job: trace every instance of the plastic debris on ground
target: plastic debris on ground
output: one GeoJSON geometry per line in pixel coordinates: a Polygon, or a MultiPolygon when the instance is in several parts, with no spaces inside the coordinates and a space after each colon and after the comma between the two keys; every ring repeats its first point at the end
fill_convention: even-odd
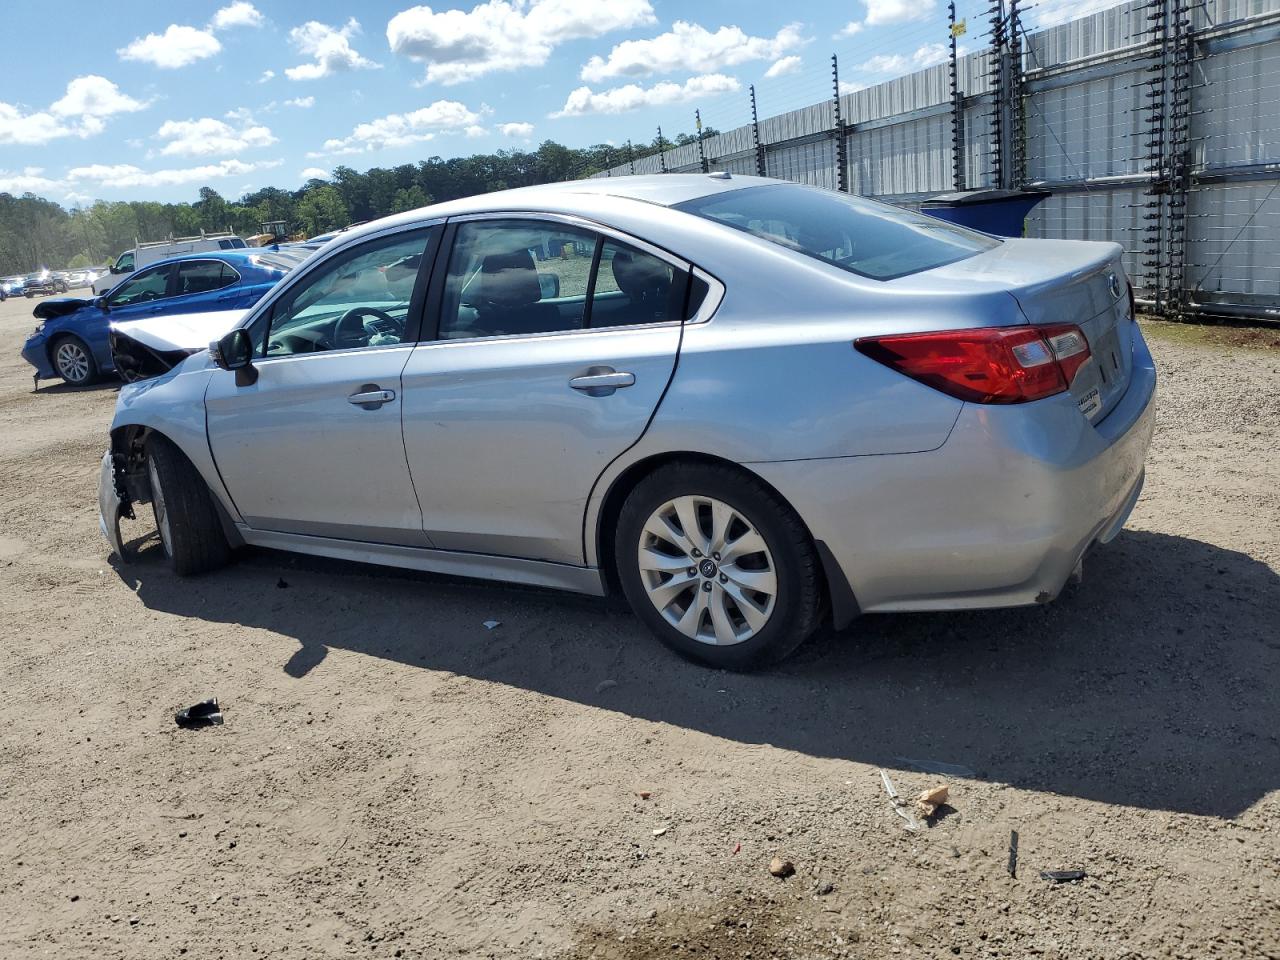
{"type": "Polygon", "coordinates": [[[1016,879],[1017,875],[1018,846],[1019,838],[1017,830],[1011,830],[1009,845],[1009,853],[1007,866],[1007,870],[1010,876],[1016,879]]]}
{"type": "Polygon", "coordinates": [[[224,721],[222,713],[216,697],[195,704],[175,714],[175,721],[179,727],[186,729],[195,729],[215,725],[221,725],[224,721]]]}
{"type": "Polygon", "coordinates": [[[482,625],[487,629],[492,631],[501,625],[501,621],[491,619],[484,621],[482,625]]]}
{"type": "Polygon", "coordinates": [[[1057,883],[1070,882],[1082,880],[1087,877],[1087,873],[1082,870],[1060,870],[1058,871],[1042,871],[1040,874],[1041,879],[1048,880],[1057,883]]]}
{"type": "Polygon", "coordinates": [[[919,823],[911,813],[905,801],[899,796],[893,783],[884,769],[879,770],[882,781],[891,803],[892,808],[905,822],[905,829],[915,831],[919,829],[919,823]]]}

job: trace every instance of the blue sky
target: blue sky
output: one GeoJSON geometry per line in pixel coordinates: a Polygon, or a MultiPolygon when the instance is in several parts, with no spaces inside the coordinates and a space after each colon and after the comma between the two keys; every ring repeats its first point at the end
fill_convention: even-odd
{"type": "MultiPolygon", "coordinates": [[[[267,184],[293,188],[342,164],[362,169],[555,141],[572,146],[651,139],[660,123],[668,136],[692,130],[695,107],[707,123],[725,130],[749,120],[747,84],[756,84],[762,117],[830,96],[829,56],[836,52],[845,87],[871,85],[945,58],[946,10],[941,0],[817,0],[803,4],[657,0],[503,0],[416,5],[405,0],[307,0],[190,0],[165,6],[139,0],[58,3],[8,0],[4,17],[5,61],[0,73],[0,191],[37,193],[68,205],[101,199],[191,200],[205,184],[232,198],[267,184]]],[[[1108,5],[1115,0],[1042,0],[1027,19],[1029,28],[1108,5]]],[[[987,0],[957,4],[970,27],[964,45],[981,47],[987,0]]]]}

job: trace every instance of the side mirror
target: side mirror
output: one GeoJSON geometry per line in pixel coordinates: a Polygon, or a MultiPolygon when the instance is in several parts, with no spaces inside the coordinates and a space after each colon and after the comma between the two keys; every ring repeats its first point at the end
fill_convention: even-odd
{"type": "Polygon", "coordinates": [[[539,272],[538,277],[541,290],[541,299],[554,299],[560,297],[560,279],[559,274],[539,272]]]}
{"type": "Polygon", "coordinates": [[[215,364],[222,369],[236,372],[236,386],[247,386],[256,382],[258,374],[252,363],[253,344],[248,331],[243,328],[237,328],[220,339],[210,344],[209,353],[215,364]]]}
{"type": "Polygon", "coordinates": [[[95,305],[99,307],[104,312],[109,312],[109,307],[106,295],[98,296],[94,301],[95,305]]]}

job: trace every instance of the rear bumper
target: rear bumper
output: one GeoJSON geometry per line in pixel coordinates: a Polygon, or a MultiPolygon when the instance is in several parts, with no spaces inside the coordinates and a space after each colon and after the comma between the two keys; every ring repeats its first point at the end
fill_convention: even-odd
{"type": "Polygon", "coordinates": [[[1056,598],[1087,549],[1096,541],[1107,542],[1119,532],[1140,495],[1154,422],[1155,368],[1144,340],[1135,329],[1132,379],[1124,397],[1105,419],[1091,426],[1067,394],[1021,406],[965,406],[946,444],[931,452],[748,465],[789,499],[847,579],[860,609],[866,612],[941,610],[1029,605],[1056,598]]]}

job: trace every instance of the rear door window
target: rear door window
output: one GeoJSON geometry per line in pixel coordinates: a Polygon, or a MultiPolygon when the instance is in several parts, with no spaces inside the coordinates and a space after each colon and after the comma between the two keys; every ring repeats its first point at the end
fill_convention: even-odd
{"type": "Polygon", "coordinates": [[[441,340],[520,335],[679,321],[683,311],[689,273],[652,254],[589,230],[536,219],[462,221],[457,227],[446,276],[439,329],[441,340]]]}
{"type": "Polygon", "coordinates": [[[175,295],[181,296],[213,291],[234,283],[240,278],[234,269],[220,260],[200,260],[178,263],[178,275],[175,295]]]}
{"type": "Polygon", "coordinates": [[[1000,245],[997,239],[924,215],[862,198],[795,185],[781,184],[726,191],[674,205],[679,209],[749,233],[856,274],[876,280],[889,280],[953,263],[1000,245]]]}

